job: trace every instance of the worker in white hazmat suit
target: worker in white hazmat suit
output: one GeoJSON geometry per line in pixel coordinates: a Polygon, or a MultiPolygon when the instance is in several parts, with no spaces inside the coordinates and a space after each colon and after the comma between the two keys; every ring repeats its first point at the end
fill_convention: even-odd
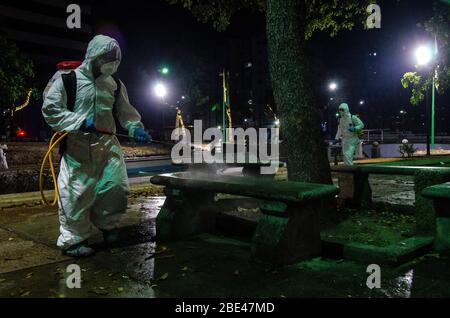
{"type": "Polygon", "coordinates": [[[150,139],[141,122],[141,117],[134,107],[130,105],[126,89],[122,82],[115,80],[112,76],[117,70],[121,60],[121,51],[117,41],[107,36],[98,35],[89,43],[85,59],[82,65],[75,70],[76,80],[76,97],[73,111],[68,110],[68,97],[62,78],[58,78],[49,89],[43,103],[42,112],[47,123],[56,131],[69,133],[67,138],[66,149],[61,161],[58,179],[60,234],[57,244],[68,256],[88,256],[94,253],[93,249],[87,245],[87,239],[91,236],[94,226],[103,231],[105,243],[112,243],[118,240],[117,225],[127,206],[127,196],[129,189],[127,173],[123,155],[117,136],[100,132],[116,133],[114,116],[136,141],[149,143],[150,139]]]}
{"type": "Polygon", "coordinates": [[[334,143],[337,143],[340,138],[341,142],[344,164],[347,165],[353,165],[353,159],[355,152],[355,150],[359,143],[359,132],[364,128],[364,124],[358,117],[353,115],[350,113],[348,104],[343,103],[338,107],[339,117],[339,123],[337,132],[334,143]]]}

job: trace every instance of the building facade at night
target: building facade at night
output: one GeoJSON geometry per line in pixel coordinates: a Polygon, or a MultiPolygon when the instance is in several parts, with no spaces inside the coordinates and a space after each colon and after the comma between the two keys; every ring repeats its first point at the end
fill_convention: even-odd
{"type": "MultiPolygon", "coordinates": [[[[264,126],[268,124],[271,117],[267,105],[274,108],[268,61],[267,44],[265,36],[261,35],[248,38],[237,38],[229,40],[229,51],[230,87],[232,108],[237,114],[241,121],[247,119],[247,125],[264,126]]],[[[245,123],[237,122],[236,125],[245,125],[245,123]]]]}
{"type": "MultiPolygon", "coordinates": [[[[75,2],[66,1],[37,0],[25,1],[2,0],[0,4],[0,34],[10,42],[16,44],[22,53],[33,61],[36,80],[35,86],[41,93],[56,69],[56,64],[63,60],[82,60],[89,40],[93,37],[94,27],[92,23],[92,8],[87,2],[79,1],[75,3],[81,7],[81,28],[68,29],[67,20],[71,13],[67,13],[67,6],[75,2]]],[[[25,108],[15,113],[12,118],[7,118],[13,132],[19,127],[27,132],[28,137],[46,138],[50,132],[43,120],[40,111],[42,99],[37,100],[32,98],[30,104],[25,108]]]]}

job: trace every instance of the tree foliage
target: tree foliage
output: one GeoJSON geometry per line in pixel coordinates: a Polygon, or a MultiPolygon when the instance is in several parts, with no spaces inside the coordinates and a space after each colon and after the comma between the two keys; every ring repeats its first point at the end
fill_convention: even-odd
{"type": "Polygon", "coordinates": [[[166,0],[172,4],[181,4],[184,8],[189,10],[200,21],[204,23],[212,22],[214,28],[219,31],[223,31],[226,30],[230,23],[231,17],[237,12],[246,9],[255,10],[261,12],[265,10],[265,0],[166,0]]]}
{"type": "MultiPolygon", "coordinates": [[[[316,31],[327,31],[332,36],[336,35],[340,30],[351,30],[356,24],[358,20],[358,16],[364,18],[359,20],[361,23],[365,22],[365,17],[364,13],[368,4],[375,1],[337,0],[312,0],[310,1],[305,1],[307,7],[305,19],[306,23],[305,33],[304,35],[306,39],[310,38],[316,31]]],[[[194,16],[200,21],[204,23],[211,22],[214,28],[219,31],[225,31],[230,23],[232,16],[236,13],[243,10],[249,10],[259,12],[266,12],[266,0],[166,0],[172,4],[180,4],[185,8],[191,11],[194,16]]]]}
{"type": "Polygon", "coordinates": [[[401,80],[402,86],[406,89],[411,87],[411,95],[410,102],[414,105],[418,105],[424,98],[428,86],[429,88],[429,81],[424,80],[424,78],[416,72],[406,72],[403,76],[401,80]]]}
{"type": "Polygon", "coordinates": [[[417,65],[414,67],[418,70],[411,72],[411,71],[404,74],[401,80],[402,86],[406,89],[411,88],[411,97],[410,101],[412,105],[417,105],[423,101],[427,90],[431,87],[433,76],[435,79],[435,83],[438,93],[442,93],[450,88],[450,5],[442,1],[434,3],[434,14],[432,18],[424,24],[424,28],[430,35],[430,39],[434,40],[436,37],[437,49],[438,53],[432,65],[427,68],[420,69],[417,65]]]}
{"type": "Polygon", "coordinates": [[[21,55],[17,46],[9,42],[4,38],[0,36],[0,109],[11,108],[14,104],[21,103],[26,97],[28,92],[32,87],[34,77],[33,64],[31,60],[21,55]]]}

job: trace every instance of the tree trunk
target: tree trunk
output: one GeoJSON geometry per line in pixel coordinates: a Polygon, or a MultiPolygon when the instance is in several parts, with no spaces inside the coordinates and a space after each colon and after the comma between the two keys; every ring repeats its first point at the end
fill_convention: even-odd
{"type": "Polygon", "coordinates": [[[281,128],[284,134],[288,149],[288,180],[321,183],[332,183],[330,169],[325,146],[320,127],[318,109],[314,107],[313,94],[310,81],[308,75],[306,55],[304,51],[305,37],[304,38],[306,10],[304,0],[267,0],[266,22],[268,41],[270,69],[275,100],[280,112],[281,128]]]}

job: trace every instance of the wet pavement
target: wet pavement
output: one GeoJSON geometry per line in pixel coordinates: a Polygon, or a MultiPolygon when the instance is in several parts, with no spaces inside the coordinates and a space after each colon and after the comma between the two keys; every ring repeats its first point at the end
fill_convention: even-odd
{"type": "MultiPolygon", "coordinates": [[[[121,243],[111,247],[104,246],[98,231],[90,241],[98,251],[95,256],[85,259],[74,259],[64,256],[54,247],[58,233],[58,222],[55,210],[39,207],[28,207],[0,210],[0,297],[217,297],[450,297],[450,256],[431,253],[399,267],[381,266],[381,288],[369,289],[366,284],[368,276],[366,264],[342,260],[319,258],[276,269],[253,263],[250,259],[250,244],[247,238],[225,237],[218,233],[199,235],[186,240],[161,244],[155,242],[155,218],[164,201],[164,197],[141,196],[131,199],[128,210],[120,225],[121,243]],[[81,271],[81,288],[69,289],[66,283],[71,273],[65,271],[70,264],[79,264],[81,271]]],[[[408,181],[400,185],[396,181],[377,179],[374,186],[374,194],[386,197],[413,190],[408,181]]]]}

